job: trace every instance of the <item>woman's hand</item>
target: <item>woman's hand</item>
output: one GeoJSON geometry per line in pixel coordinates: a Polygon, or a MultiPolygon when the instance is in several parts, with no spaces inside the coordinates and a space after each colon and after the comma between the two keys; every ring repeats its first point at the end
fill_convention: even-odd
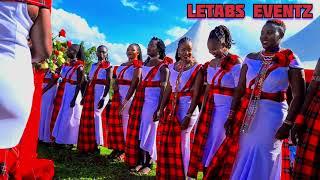
{"type": "Polygon", "coordinates": [[[275,136],[275,138],[281,140],[285,139],[289,137],[290,129],[291,131],[292,126],[289,125],[285,123],[282,124],[282,125],[278,130],[275,136]]]}
{"type": "Polygon", "coordinates": [[[232,126],[233,122],[232,124],[232,119],[228,118],[224,125],[226,136],[231,136],[232,134],[232,126]]]}
{"type": "Polygon", "coordinates": [[[104,106],[105,100],[104,96],[102,99],[101,97],[101,99],[98,103],[98,109],[100,109],[104,106]]]}
{"type": "Polygon", "coordinates": [[[189,116],[185,116],[181,125],[181,130],[186,130],[189,126],[189,125],[191,118],[189,116]]]}
{"type": "Polygon", "coordinates": [[[73,108],[75,105],[75,99],[72,99],[70,103],[70,107],[73,108]]]}
{"type": "Polygon", "coordinates": [[[295,124],[294,124],[293,128],[291,130],[291,139],[294,145],[298,145],[296,144],[301,143],[303,136],[303,128],[304,130],[303,126],[295,124]]]}
{"type": "Polygon", "coordinates": [[[153,122],[156,122],[160,120],[160,119],[163,115],[163,110],[156,110],[153,115],[153,122]]]}

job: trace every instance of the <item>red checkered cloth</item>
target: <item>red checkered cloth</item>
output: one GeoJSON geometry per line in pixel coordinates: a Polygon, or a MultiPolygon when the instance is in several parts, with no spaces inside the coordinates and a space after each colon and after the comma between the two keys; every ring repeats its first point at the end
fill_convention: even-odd
{"type": "Polygon", "coordinates": [[[52,5],[52,0],[3,0],[6,1],[12,1],[25,3],[30,4],[37,6],[46,8],[51,9],[52,5]]]}
{"type": "MultiPolygon", "coordinates": [[[[214,120],[211,121],[214,110],[214,94],[219,94],[229,96],[233,96],[234,89],[232,88],[222,87],[221,84],[222,79],[226,73],[230,71],[233,66],[241,62],[237,61],[238,57],[236,56],[234,61],[228,61],[233,65],[228,69],[221,69],[216,73],[212,79],[209,92],[208,92],[206,104],[202,108],[199,118],[196,132],[194,140],[191,151],[188,172],[188,177],[196,178],[198,172],[203,168],[202,161],[203,157],[204,149],[206,145],[207,139],[209,133],[210,127],[214,120]],[[215,85],[215,79],[218,79],[218,83],[219,84],[215,85]]],[[[209,64],[207,62],[205,65],[205,72],[209,64]]],[[[224,60],[229,60],[229,58],[225,58],[224,60]]],[[[207,74],[207,72],[204,73],[207,74]]]]}
{"type": "MultiPolygon", "coordinates": [[[[94,94],[96,84],[101,84],[105,85],[107,83],[105,79],[97,79],[99,74],[100,70],[105,70],[111,67],[109,62],[101,62],[96,69],[94,73],[93,77],[86,90],[82,112],[81,117],[79,131],[78,142],[77,147],[80,153],[81,152],[86,153],[90,152],[94,152],[97,147],[96,140],[95,131],[94,106],[95,92],[94,94]]],[[[107,130],[103,129],[103,132],[107,130]]]]}
{"type": "Polygon", "coordinates": [[[128,166],[132,167],[137,165],[139,158],[138,159],[139,149],[139,132],[142,109],[143,107],[145,95],[145,88],[148,87],[160,87],[160,81],[152,81],[155,76],[159,70],[161,66],[166,65],[166,64],[167,63],[163,62],[158,65],[152,68],[147,75],[144,80],[140,82],[137,89],[129,111],[129,119],[127,128],[126,143],[125,152],[126,156],[125,160],[128,165],[128,166]]]}
{"type": "Polygon", "coordinates": [[[181,144],[181,126],[177,116],[179,108],[179,101],[180,97],[184,96],[188,96],[192,97],[193,94],[191,90],[193,84],[199,71],[202,69],[202,65],[197,65],[197,66],[190,77],[186,84],[180,92],[171,92],[169,103],[166,108],[164,116],[160,120],[157,132],[157,166],[156,175],[157,179],[185,179],[184,167],[183,164],[181,144]],[[174,102],[174,106],[172,102],[174,102]]]}
{"type": "MultiPolygon", "coordinates": [[[[107,147],[110,149],[124,151],[125,149],[125,144],[123,128],[122,117],[120,111],[121,101],[121,97],[119,91],[119,89],[115,90],[113,95],[112,98],[106,107],[107,132],[107,147]]],[[[118,67],[115,67],[114,70],[113,75],[116,79],[116,83],[119,85],[126,85],[130,86],[131,85],[131,81],[130,80],[126,80],[124,79],[124,75],[127,69],[128,69],[134,64],[130,64],[124,68],[120,71],[118,77],[116,72],[118,67]]]]}
{"type": "MultiPolygon", "coordinates": [[[[63,95],[64,95],[65,86],[67,82],[71,84],[76,84],[76,82],[71,79],[73,75],[79,67],[83,67],[83,63],[81,61],[77,61],[77,62],[73,67],[69,69],[65,76],[60,83],[54,100],[54,105],[51,119],[50,124],[50,132],[52,135],[52,131],[54,127],[55,123],[61,107],[63,95]],[[68,73],[71,72],[70,74],[68,73]]],[[[52,137],[51,137],[52,139],[54,138],[52,137]]]]}
{"type": "MultiPolygon", "coordinates": [[[[256,92],[256,87],[254,91],[248,88],[244,97],[242,98],[240,107],[237,110],[232,128],[233,132],[232,136],[227,136],[213,158],[211,163],[206,174],[205,179],[212,179],[216,177],[221,177],[221,179],[229,179],[231,175],[233,166],[237,156],[239,148],[240,130],[247,109],[250,101],[251,94],[256,92]]],[[[285,180],[289,177],[290,179],[290,165],[289,152],[287,140],[284,140],[282,147],[282,168],[281,179],[285,180]]],[[[286,98],[286,92],[271,93],[261,92],[260,99],[267,99],[278,102],[283,102],[286,98]]],[[[284,66],[288,66],[290,62],[285,63],[284,65],[280,64],[273,64],[268,70],[266,74],[265,78],[274,70],[279,67],[284,66]]],[[[255,78],[249,83],[249,88],[254,84],[255,78]]]]}
{"type": "MultiPolygon", "coordinates": [[[[304,132],[302,141],[297,147],[297,152],[296,159],[294,167],[294,179],[319,179],[320,177],[320,119],[320,92],[319,88],[313,97],[313,98],[305,114],[303,114],[304,118],[303,124],[306,128],[305,132],[304,132]]],[[[319,87],[319,82],[317,86],[319,87]]]]}

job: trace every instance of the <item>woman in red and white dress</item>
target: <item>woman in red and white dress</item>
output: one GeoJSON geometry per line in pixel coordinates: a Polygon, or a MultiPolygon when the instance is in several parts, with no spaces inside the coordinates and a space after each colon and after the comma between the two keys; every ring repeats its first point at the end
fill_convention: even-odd
{"type": "Polygon", "coordinates": [[[0,75],[0,152],[0,179],[18,179],[29,179],[33,178],[44,179],[51,179],[53,176],[53,165],[52,161],[40,160],[36,158],[36,151],[40,113],[41,93],[42,88],[43,72],[36,72],[33,74],[31,62],[39,62],[49,57],[52,50],[50,10],[51,6],[51,1],[39,1],[35,0],[15,1],[11,0],[9,1],[0,1],[0,64],[1,68],[0,75]],[[33,46],[29,48],[28,41],[29,37],[33,43],[33,46]]]}
{"type": "Polygon", "coordinates": [[[301,106],[304,98],[305,85],[304,74],[301,63],[296,55],[290,50],[280,48],[280,43],[285,33],[286,28],[284,23],[279,20],[268,20],[262,29],[260,39],[263,49],[261,52],[248,54],[241,69],[239,84],[234,95],[229,116],[225,125],[227,137],[215,155],[212,161],[205,179],[211,179],[218,176],[224,179],[250,180],[257,179],[265,180],[274,179],[290,179],[289,169],[290,167],[287,139],[297,113],[301,106]],[[290,84],[294,96],[289,107],[286,101],[286,92],[290,84]]]}
{"type": "Polygon", "coordinates": [[[97,54],[98,62],[93,64],[88,76],[89,80],[85,88],[86,89],[82,101],[83,108],[82,110],[80,122],[78,142],[77,147],[79,151],[85,153],[98,151],[98,145],[105,146],[106,144],[106,121],[105,116],[102,116],[102,113],[109,99],[109,94],[108,96],[109,89],[112,70],[110,64],[108,60],[108,50],[106,46],[102,45],[97,48],[96,56],[97,54]]]}
{"type": "Polygon", "coordinates": [[[42,93],[43,93],[42,97],[41,108],[41,114],[39,130],[39,140],[44,142],[47,143],[51,143],[50,122],[53,109],[53,102],[57,92],[59,75],[55,72],[53,72],[49,69],[45,72],[45,76],[43,82],[43,88],[42,93]]]}
{"type": "Polygon", "coordinates": [[[198,122],[197,128],[192,148],[188,174],[189,177],[197,178],[197,172],[204,168],[204,172],[209,165],[214,155],[225,138],[225,134],[224,123],[226,122],[228,114],[229,113],[233,94],[235,88],[238,84],[240,74],[241,64],[240,58],[236,55],[231,54],[229,50],[232,44],[232,40],[230,32],[226,26],[220,25],[210,32],[207,44],[209,51],[215,58],[205,64],[204,68],[205,80],[203,81],[207,82],[206,90],[204,94],[204,99],[198,122]]]}
{"type": "Polygon", "coordinates": [[[152,161],[156,161],[157,157],[156,146],[156,134],[158,125],[158,121],[154,120],[155,117],[159,109],[160,104],[169,76],[168,63],[165,57],[165,44],[160,38],[155,37],[150,40],[148,47],[148,58],[142,67],[142,78],[139,84],[131,106],[129,112],[130,116],[128,124],[129,127],[127,135],[126,160],[129,166],[137,166],[131,170],[144,174],[148,174],[151,170],[152,161]]]}
{"type": "Polygon", "coordinates": [[[83,63],[82,59],[84,59],[83,50],[80,45],[73,44],[67,51],[67,55],[69,59],[68,65],[64,67],[61,71],[62,82],[60,82],[59,86],[58,91],[55,98],[55,105],[51,121],[51,125],[54,124],[52,134],[57,144],[63,144],[68,145],[77,144],[79,127],[82,108],[80,102],[82,98],[82,94],[78,92],[80,92],[80,86],[83,80],[83,63]],[[65,90],[60,91],[62,87],[65,90]]]}
{"type": "Polygon", "coordinates": [[[178,179],[185,179],[187,174],[190,156],[190,148],[195,125],[197,121],[199,112],[197,106],[200,95],[200,88],[203,84],[203,78],[202,65],[197,63],[192,54],[192,43],[190,39],[186,37],[179,40],[176,56],[176,63],[169,65],[170,77],[169,82],[165,91],[163,99],[161,103],[159,112],[160,120],[157,132],[157,178],[162,179],[169,179],[173,178],[178,179]]]}
{"type": "Polygon", "coordinates": [[[107,147],[114,150],[112,152],[109,156],[110,159],[117,158],[121,158],[125,150],[125,144],[127,131],[127,127],[129,118],[129,109],[131,106],[132,100],[138,84],[141,78],[142,56],[141,47],[137,44],[132,44],[128,46],[126,54],[128,58],[128,62],[121,64],[121,66],[115,66],[113,70],[113,95],[106,108],[107,122],[107,147]]]}

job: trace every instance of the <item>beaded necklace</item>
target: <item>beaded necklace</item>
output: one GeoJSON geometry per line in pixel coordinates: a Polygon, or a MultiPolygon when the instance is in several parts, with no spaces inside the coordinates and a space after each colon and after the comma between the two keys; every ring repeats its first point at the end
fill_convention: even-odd
{"type": "Polygon", "coordinates": [[[253,90],[251,94],[249,104],[244,117],[242,125],[240,131],[242,133],[247,133],[249,129],[257,111],[258,107],[258,103],[260,99],[262,90],[263,84],[265,80],[267,72],[269,68],[272,63],[272,59],[274,56],[274,54],[265,54],[265,53],[261,51],[260,54],[262,58],[262,65],[260,69],[257,77],[256,77],[253,90]]]}

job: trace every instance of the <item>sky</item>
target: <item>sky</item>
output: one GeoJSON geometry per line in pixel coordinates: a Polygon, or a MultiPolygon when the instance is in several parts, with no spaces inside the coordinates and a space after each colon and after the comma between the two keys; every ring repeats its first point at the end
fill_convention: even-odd
{"type": "MultiPolygon", "coordinates": [[[[126,61],[125,53],[127,46],[131,43],[140,43],[144,54],[146,53],[146,47],[150,39],[154,36],[160,37],[167,45],[179,38],[187,32],[197,20],[191,20],[186,18],[187,12],[187,4],[206,3],[233,3],[231,4],[241,3],[246,4],[246,16],[252,16],[252,3],[307,3],[314,2],[314,0],[251,0],[249,3],[248,0],[157,0],[94,0],[90,1],[84,0],[53,0],[52,20],[53,30],[55,34],[63,27],[67,32],[67,39],[77,43],[80,41],[85,41],[86,45],[89,46],[104,44],[108,46],[112,63],[117,63],[126,61]]],[[[297,29],[301,28],[305,25],[300,24],[308,24],[310,20],[298,24],[297,29]]],[[[260,29],[257,29],[254,33],[260,33],[260,29]]],[[[231,21],[231,20],[220,19],[219,21],[231,21]]],[[[317,17],[319,12],[314,11],[317,17]]]]}

